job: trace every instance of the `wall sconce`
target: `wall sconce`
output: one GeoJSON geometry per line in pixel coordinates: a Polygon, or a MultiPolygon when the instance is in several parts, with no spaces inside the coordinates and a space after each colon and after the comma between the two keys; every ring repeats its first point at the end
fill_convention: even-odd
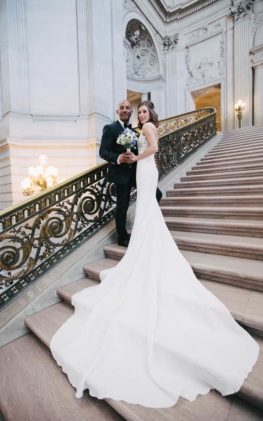
{"type": "Polygon", "coordinates": [[[238,124],[238,128],[241,128],[241,120],[243,117],[243,111],[245,107],[245,103],[241,100],[237,100],[239,101],[235,104],[235,110],[237,114],[238,124]]]}
{"type": "Polygon", "coordinates": [[[29,177],[23,179],[21,183],[23,195],[28,196],[33,194],[47,189],[47,188],[55,186],[58,183],[57,178],[58,171],[56,167],[52,166],[47,166],[47,161],[48,159],[46,155],[40,155],[39,158],[40,165],[34,167],[32,166],[28,168],[29,177]]]}

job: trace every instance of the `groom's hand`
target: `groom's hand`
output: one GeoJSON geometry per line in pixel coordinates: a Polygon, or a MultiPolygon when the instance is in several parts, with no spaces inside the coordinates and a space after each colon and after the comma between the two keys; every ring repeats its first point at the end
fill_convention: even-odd
{"type": "Polygon", "coordinates": [[[135,156],[132,152],[128,152],[128,151],[124,153],[122,153],[119,157],[119,162],[120,164],[125,163],[130,164],[134,162],[133,156],[135,156]]]}

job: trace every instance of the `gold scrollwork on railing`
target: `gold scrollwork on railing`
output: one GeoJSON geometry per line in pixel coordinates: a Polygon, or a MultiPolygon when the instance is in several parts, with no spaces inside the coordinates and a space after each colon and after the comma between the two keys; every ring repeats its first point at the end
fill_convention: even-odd
{"type": "MultiPolygon", "coordinates": [[[[107,164],[102,164],[24,202],[18,206],[12,207],[0,213],[0,308],[9,302],[22,290],[36,280],[73,250],[112,218],[114,213],[116,197],[114,184],[110,184],[106,182],[107,164]]],[[[160,137],[159,148],[156,159],[161,177],[173,168],[200,145],[216,133],[215,110],[210,108],[197,111],[161,121],[158,129],[160,137]]]]}

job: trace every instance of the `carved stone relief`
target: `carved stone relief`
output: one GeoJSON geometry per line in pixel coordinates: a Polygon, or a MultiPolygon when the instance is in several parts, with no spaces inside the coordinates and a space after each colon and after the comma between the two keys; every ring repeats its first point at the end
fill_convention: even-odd
{"type": "Polygon", "coordinates": [[[186,67],[188,74],[188,85],[197,85],[201,83],[217,79],[223,77],[224,73],[224,40],[222,34],[210,38],[200,42],[191,46],[186,47],[186,52],[185,59],[186,67]]]}
{"type": "Polygon", "coordinates": [[[253,48],[254,48],[263,44],[263,3],[262,1],[257,3],[254,6],[254,18],[252,30],[253,38],[253,48]]]}
{"type": "Polygon", "coordinates": [[[142,23],[135,19],[133,19],[127,24],[124,46],[126,50],[126,66],[127,76],[132,79],[140,80],[151,79],[160,75],[160,66],[156,49],[151,36],[148,31],[142,23]]]}
{"type": "Polygon", "coordinates": [[[170,36],[167,35],[162,38],[162,46],[164,51],[168,51],[171,50],[177,45],[178,41],[178,34],[174,34],[176,35],[170,36]]]}
{"type": "Polygon", "coordinates": [[[255,0],[240,0],[237,4],[236,2],[232,0],[232,4],[231,6],[229,15],[234,18],[235,22],[236,21],[247,16],[248,14],[252,9],[255,2],[255,0]]]}

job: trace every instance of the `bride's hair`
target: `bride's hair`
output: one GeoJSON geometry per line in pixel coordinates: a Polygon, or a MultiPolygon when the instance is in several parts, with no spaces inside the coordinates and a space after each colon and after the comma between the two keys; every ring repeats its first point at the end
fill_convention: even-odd
{"type": "MultiPolygon", "coordinates": [[[[149,121],[153,123],[157,128],[158,126],[158,116],[154,109],[154,105],[153,102],[146,100],[147,101],[143,101],[139,104],[138,109],[143,106],[146,106],[148,110],[150,115],[150,119],[149,121]]],[[[140,121],[139,120],[138,127],[141,129],[143,125],[142,125],[140,121]]]]}

